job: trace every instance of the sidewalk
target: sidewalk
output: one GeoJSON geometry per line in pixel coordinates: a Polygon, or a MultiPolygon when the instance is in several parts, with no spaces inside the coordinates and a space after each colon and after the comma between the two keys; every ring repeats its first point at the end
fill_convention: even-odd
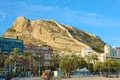
{"type": "MultiPolygon", "coordinates": [[[[119,78],[109,78],[97,76],[92,76],[94,77],[74,77],[68,78],[56,79],[59,80],[120,80],[120,76],[119,78]]],[[[11,80],[40,80],[40,77],[25,77],[23,78],[14,78],[11,80]]]]}
{"type": "Polygon", "coordinates": [[[109,78],[97,76],[93,77],[78,77],[66,78],[60,80],[120,80],[120,78],[109,78]]]}

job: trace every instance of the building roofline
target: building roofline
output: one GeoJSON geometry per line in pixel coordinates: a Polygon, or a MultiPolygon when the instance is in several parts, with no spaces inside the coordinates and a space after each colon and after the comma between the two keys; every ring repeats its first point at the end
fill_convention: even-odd
{"type": "Polygon", "coordinates": [[[23,41],[23,40],[11,38],[7,37],[9,38],[5,37],[0,37],[0,39],[5,39],[12,40],[23,41]]]}

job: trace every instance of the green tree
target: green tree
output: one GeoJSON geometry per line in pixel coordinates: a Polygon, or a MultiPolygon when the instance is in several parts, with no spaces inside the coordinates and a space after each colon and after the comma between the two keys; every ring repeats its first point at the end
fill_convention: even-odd
{"type": "Polygon", "coordinates": [[[90,60],[91,60],[93,64],[98,60],[97,55],[93,54],[90,56],[90,60]]]}
{"type": "Polygon", "coordinates": [[[55,68],[55,69],[59,67],[60,55],[56,53],[52,55],[51,60],[51,66],[55,68]]]}
{"type": "Polygon", "coordinates": [[[93,65],[93,71],[98,72],[99,72],[99,75],[101,75],[102,67],[103,67],[103,63],[98,61],[93,65]]]}
{"type": "Polygon", "coordinates": [[[37,55],[32,56],[34,60],[34,63],[33,64],[37,66],[37,69],[34,71],[39,74],[40,77],[41,71],[41,64],[40,66],[41,62],[41,58],[42,58],[40,54],[41,53],[37,53],[37,55]],[[39,73],[39,71],[40,71],[40,72],[39,73]]]}
{"type": "Polygon", "coordinates": [[[0,56],[0,68],[1,70],[4,66],[4,63],[6,58],[2,56],[0,56]]]}
{"type": "Polygon", "coordinates": [[[87,67],[87,64],[85,60],[83,60],[85,59],[81,57],[74,54],[72,54],[71,57],[72,62],[74,66],[73,70],[74,69],[80,68],[78,69],[82,68],[87,67]]]}
{"type": "Polygon", "coordinates": [[[96,55],[92,54],[93,55],[87,56],[84,58],[86,59],[88,66],[88,68],[92,73],[93,69],[93,64],[95,64],[95,63],[98,59],[96,55]]]}
{"type": "Polygon", "coordinates": [[[11,55],[6,59],[4,64],[7,65],[8,68],[11,73],[12,71],[13,64],[15,61],[15,57],[12,55],[11,55]]]}
{"type": "Polygon", "coordinates": [[[79,69],[86,67],[87,67],[88,64],[87,63],[84,58],[80,57],[78,57],[78,63],[77,64],[79,69]]]}
{"type": "Polygon", "coordinates": [[[71,55],[66,55],[61,57],[63,58],[61,58],[59,66],[61,70],[65,73],[67,77],[70,77],[70,72],[78,68],[81,68],[86,67],[87,64],[85,60],[83,59],[85,58],[82,58],[73,54],[71,55]]]}
{"type": "Polygon", "coordinates": [[[111,72],[116,72],[120,69],[120,65],[118,61],[118,60],[110,58],[109,58],[104,61],[103,66],[104,71],[109,72],[107,73],[111,74],[111,72]]]}
{"type": "Polygon", "coordinates": [[[91,61],[92,61],[91,57],[90,56],[86,56],[85,59],[87,63],[87,67],[92,73],[93,66],[91,61]]]}
{"type": "Polygon", "coordinates": [[[62,71],[65,72],[66,76],[69,77],[70,77],[70,73],[74,65],[73,66],[71,60],[70,55],[66,55],[61,58],[59,66],[62,71]]]}
{"type": "Polygon", "coordinates": [[[19,49],[18,48],[14,48],[13,51],[13,55],[12,55],[14,59],[14,69],[16,69],[17,59],[17,57],[19,57],[18,53],[19,55],[19,49]]]}
{"type": "Polygon", "coordinates": [[[19,49],[18,48],[14,48],[13,51],[13,52],[15,56],[19,53],[19,49]]]}
{"type": "MultiPolygon", "coordinates": [[[[28,60],[28,64],[29,70],[31,68],[31,64],[30,64],[32,59],[33,59],[32,53],[28,51],[25,51],[23,55],[23,56],[25,60],[26,63],[28,60]]],[[[25,64],[24,67],[25,71],[26,69],[25,68],[25,64]]]]}

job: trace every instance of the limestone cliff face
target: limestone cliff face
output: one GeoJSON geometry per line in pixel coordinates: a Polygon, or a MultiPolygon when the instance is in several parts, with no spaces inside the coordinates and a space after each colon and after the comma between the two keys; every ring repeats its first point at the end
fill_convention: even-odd
{"type": "Polygon", "coordinates": [[[62,53],[60,52],[67,53],[80,53],[82,48],[85,47],[91,47],[95,50],[93,52],[97,54],[103,51],[103,48],[105,44],[100,38],[93,34],[80,30],[77,29],[73,27],[64,25],[59,23],[54,20],[45,20],[41,19],[35,20],[30,20],[22,16],[21,16],[16,19],[17,20],[13,23],[12,27],[7,30],[4,35],[6,37],[14,37],[25,40],[24,41],[26,45],[26,43],[31,43],[35,45],[44,45],[42,44],[50,45],[56,51],[62,53]]]}
{"type": "Polygon", "coordinates": [[[18,17],[15,22],[15,24],[14,22],[12,28],[16,30],[16,32],[21,32],[26,31],[30,26],[31,28],[30,24],[32,22],[26,18],[22,16],[20,17],[18,17]]]}

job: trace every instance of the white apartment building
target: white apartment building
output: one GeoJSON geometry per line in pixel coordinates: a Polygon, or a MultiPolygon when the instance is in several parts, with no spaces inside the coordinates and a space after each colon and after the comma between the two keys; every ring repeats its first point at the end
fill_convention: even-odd
{"type": "Polygon", "coordinates": [[[104,48],[104,53],[109,54],[111,53],[111,46],[107,45],[105,45],[104,48]]]}
{"type": "Polygon", "coordinates": [[[102,62],[104,62],[106,59],[106,55],[107,54],[104,53],[100,54],[101,55],[97,58],[102,62]]]}
{"type": "Polygon", "coordinates": [[[114,47],[116,46],[112,47],[112,51],[111,55],[115,57],[120,57],[120,47],[114,47]]]}
{"type": "Polygon", "coordinates": [[[106,57],[109,57],[120,58],[120,47],[113,46],[105,45],[104,48],[104,52],[106,55],[106,57]]]}
{"type": "MultiPolygon", "coordinates": [[[[113,46],[107,45],[105,45],[104,48],[104,53],[101,53],[98,57],[98,58],[101,62],[105,62],[103,61],[107,59],[105,58],[110,58],[108,57],[120,59],[120,47],[113,46]]],[[[87,47],[83,48],[82,48],[81,52],[81,56],[84,57],[92,55],[92,48],[90,47],[85,48],[87,47]]]]}
{"type": "Polygon", "coordinates": [[[119,58],[120,56],[120,47],[116,47],[116,54],[119,58]]]}
{"type": "Polygon", "coordinates": [[[92,54],[92,48],[90,47],[86,48],[82,48],[81,53],[81,55],[82,57],[89,56],[92,54]]]}

